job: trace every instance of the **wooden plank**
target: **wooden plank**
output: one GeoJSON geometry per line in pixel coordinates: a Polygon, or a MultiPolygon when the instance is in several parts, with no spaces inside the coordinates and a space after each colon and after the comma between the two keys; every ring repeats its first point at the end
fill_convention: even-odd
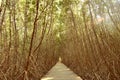
{"type": "Polygon", "coordinates": [[[58,62],[48,73],[40,80],[83,80],[78,76],[72,71],[63,64],[60,62],[58,62]]]}

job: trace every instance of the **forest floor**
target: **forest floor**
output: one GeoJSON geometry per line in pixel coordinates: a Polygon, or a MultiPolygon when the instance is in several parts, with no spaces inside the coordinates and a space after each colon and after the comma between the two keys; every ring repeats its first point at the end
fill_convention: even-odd
{"type": "Polygon", "coordinates": [[[64,63],[58,62],[48,73],[40,80],[83,80],[72,71],[63,64],[64,63]]]}

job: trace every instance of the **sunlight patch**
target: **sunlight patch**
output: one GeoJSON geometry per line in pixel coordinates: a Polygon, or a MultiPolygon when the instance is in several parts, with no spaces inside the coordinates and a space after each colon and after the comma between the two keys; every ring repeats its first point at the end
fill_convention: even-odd
{"type": "Polygon", "coordinates": [[[42,80],[50,80],[55,79],[53,77],[50,77],[41,79],[42,80]]]}

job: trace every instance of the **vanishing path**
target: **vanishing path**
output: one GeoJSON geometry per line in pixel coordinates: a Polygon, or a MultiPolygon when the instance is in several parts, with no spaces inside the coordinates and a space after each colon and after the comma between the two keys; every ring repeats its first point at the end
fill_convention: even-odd
{"type": "Polygon", "coordinates": [[[60,62],[58,62],[48,73],[40,80],[83,80],[78,76],[72,71],[63,64],[60,62]]]}

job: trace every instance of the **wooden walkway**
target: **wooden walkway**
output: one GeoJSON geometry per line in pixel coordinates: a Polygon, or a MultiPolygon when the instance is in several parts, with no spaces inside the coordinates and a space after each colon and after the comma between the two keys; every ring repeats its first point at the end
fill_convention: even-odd
{"type": "Polygon", "coordinates": [[[60,62],[58,62],[48,73],[40,80],[83,80],[81,78],[74,73],[72,72],[74,71],[72,71],[63,64],[60,62]]]}

